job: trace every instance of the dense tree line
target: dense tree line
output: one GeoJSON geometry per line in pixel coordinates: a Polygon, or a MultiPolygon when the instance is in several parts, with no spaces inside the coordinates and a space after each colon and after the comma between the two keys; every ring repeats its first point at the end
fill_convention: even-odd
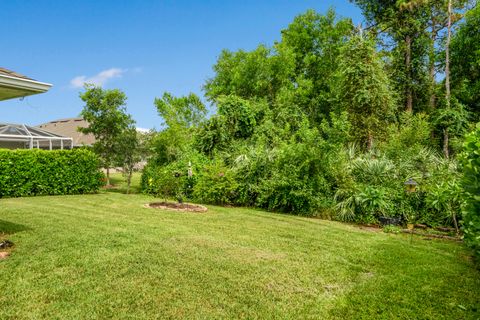
{"type": "Polygon", "coordinates": [[[480,69],[480,10],[468,1],[454,0],[437,1],[421,0],[354,0],[364,13],[367,23],[364,27],[355,26],[350,19],[339,18],[332,9],[323,15],[310,10],[296,18],[281,34],[281,40],[270,47],[262,45],[251,51],[222,51],[213,69],[215,75],[204,84],[205,99],[217,111],[208,118],[206,108],[198,96],[174,97],[168,93],[154,102],[164,121],[164,127],[151,142],[155,153],[144,172],[142,184],[144,191],[168,197],[190,198],[202,202],[262,207],[271,210],[312,215],[359,222],[376,222],[380,216],[400,217],[407,221],[460,227],[465,194],[461,186],[462,171],[457,159],[466,133],[473,130],[479,115],[480,69]],[[403,183],[412,177],[418,184],[418,192],[406,194],[403,183]]]}

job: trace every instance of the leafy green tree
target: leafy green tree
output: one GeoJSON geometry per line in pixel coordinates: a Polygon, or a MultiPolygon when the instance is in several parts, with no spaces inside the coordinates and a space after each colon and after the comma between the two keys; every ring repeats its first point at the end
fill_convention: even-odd
{"type": "Polygon", "coordinates": [[[208,80],[204,88],[207,98],[215,104],[220,97],[233,95],[243,99],[266,100],[271,107],[279,109],[286,105],[296,105],[306,114],[313,125],[319,125],[322,119],[326,118],[331,110],[331,103],[333,88],[331,78],[337,68],[339,51],[352,32],[353,26],[350,19],[338,19],[334,11],[330,10],[324,15],[319,14],[314,11],[310,10],[296,18],[282,33],[282,40],[272,48],[262,45],[250,52],[240,50],[236,52],[223,51],[214,67],[215,76],[208,80]]]}
{"type": "Polygon", "coordinates": [[[192,93],[187,96],[179,97],[175,97],[169,93],[164,93],[162,98],[156,98],[154,102],[157,109],[158,113],[163,119],[163,130],[158,133],[152,141],[152,147],[157,152],[154,160],[158,164],[166,164],[178,159],[179,155],[183,152],[190,146],[196,126],[204,120],[207,112],[207,109],[199,97],[192,93]]]}
{"type": "Polygon", "coordinates": [[[342,50],[338,75],[338,99],[341,109],[347,111],[349,115],[352,128],[356,141],[366,146],[369,151],[373,146],[374,139],[380,138],[386,130],[390,118],[392,118],[394,109],[394,101],[390,91],[389,80],[384,70],[382,61],[375,48],[375,43],[371,40],[360,35],[353,37],[342,50]]]}
{"type": "Polygon", "coordinates": [[[415,104],[415,109],[420,110],[428,92],[429,83],[426,75],[428,48],[428,19],[427,0],[350,0],[361,8],[371,28],[380,34],[380,36],[387,36],[387,40],[393,40],[393,49],[391,52],[393,70],[391,71],[395,84],[399,91],[407,112],[412,112],[415,104]]]}
{"type": "Polygon", "coordinates": [[[276,45],[277,52],[294,60],[294,74],[293,78],[294,90],[293,103],[297,105],[306,113],[313,124],[318,124],[330,114],[335,83],[331,80],[338,68],[338,59],[341,48],[352,34],[354,29],[351,19],[339,19],[332,8],[324,16],[312,10],[298,16],[294,20],[282,33],[281,42],[276,45]]]}
{"type": "Polygon", "coordinates": [[[126,177],[127,181],[127,188],[126,193],[128,194],[130,190],[131,182],[132,177],[135,165],[140,162],[142,158],[140,142],[137,131],[135,126],[131,125],[120,134],[117,138],[115,144],[115,148],[116,152],[115,157],[115,161],[117,165],[123,168],[123,173],[126,177]]]}
{"type": "Polygon", "coordinates": [[[465,105],[469,110],[473,112],[477,121],[478,121],[480,113],[480,21],[480,6],[466,13],[464,21],[460,24],[456,33],[452,38],[451,51],[451,70],[453,95],[458,98],[459,102],[465,105]]]}
{"type": "Polygon", "coordinates": [[[210,101],[215,102],[218,97],[233,95],[246,99],[255,98],[265,98],[273,102],[280,89],[290,84],[290,80],[293,75],[293,60],[286,55],[276,54],[275,51],[263,45],[261,45],[254,50],[249,52],[242,50],[235,52],[223,50],[213,68],[216,75],[208,80],[204,86],[205,94],[210,101]]]}
{"type": "Polygon", "coordinates": [[[154,103],[160,116],[161,116],[166,126],[171,127],[179,126],[185,128],[189,128],[203,120],[207,112],[206,107],[198,96],[192,93],[186,96],[180,97],[175,97],[166,91],[161,98],[156,98],[154,103]]]}
{"type": "Polygon", "coordinates": [[[116,151],[115,148],[118,137],[130,126],[134,123],[130,115],[126,113],[126,95],[121,91],[117,89],[109,90],[93,85],[85,85],[85,92],[80,93],[80,98],[84,101],[85,105],[80,115],[90,124],[85,128],[77,129],[84,134],[93,134],[96,140],[93,146],[95,152],[99,155],[102,160],[104,168],[107,170],[107,185],[110,185],[109,174],[109,169],[113,163],[116,151]]]}

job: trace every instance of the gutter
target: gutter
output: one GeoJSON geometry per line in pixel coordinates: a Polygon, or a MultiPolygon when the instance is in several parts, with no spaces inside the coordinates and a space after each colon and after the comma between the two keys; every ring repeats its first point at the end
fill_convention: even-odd
{"type": "Polygon", "coordinates": [[[9,76],[0,74],[0,87],[6,87],[14,89],[19,89],[38,93],[42,93],[48,91],[52,86],[52,84],[45,83],[33,80],[14,77],[9,76]]]}

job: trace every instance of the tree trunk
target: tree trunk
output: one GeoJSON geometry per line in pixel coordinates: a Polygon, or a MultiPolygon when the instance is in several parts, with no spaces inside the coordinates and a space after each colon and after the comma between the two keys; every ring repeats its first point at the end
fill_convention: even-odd
{"type": "Polygon", "coordinates": [[[459,229],[457,220],[456,215],[457,214],[453,213],[452,216],[456,232],[457,237],[459,234],[459,229]]]}
{"type": "Polygon", "coordinates": [[[448,128],[444,128],[443,131],[443,151],[445,158],[449,159],[449,137],[448,128]]]}
{"type": "Polygon", "coordinates": [[[373,147],[373,137],[371,133],[368,134],[367,143],[367,148],[369,152],[373,147]]]}
{"type": "Polygon", "coordinates": [[[445,74],[446,96],[446,105],[448,109],[450,106],[450,100],[451,96],[450,87],[450,54],[449,50],[451,41],[451,37],[452,15],[452,1],[450,0],[448,2],[448,12],[447,33],[447,37],[445,51],[446,51],[445,70],[445,74]]]}
{"type": "Polygon", "coordinates": [[[413,99],[412,86],[411,65],[411,38],[408,34],[405,39],[405,64],[407,76],[406,93],[406,111],[408,112],[412,112],[413,110],[413,99]]]}
{"type": "Polygon", "coordinates": [[[109,186],[110,186],[110,172],[109,168],[110,170],[109,166],[107,166],[106,171],[106,180],[107,178],[106,185],[109,186]]]}
{"type": "Polygon", "coordinates": [[[434,18],[432,16],[432,25],[430,55],[429,60],[430,58],[429,65],[430,90],[430,95],[429,104],[430,110],[434,110],[436,107],[436,98],[435,91],[436,81],[435,76],[436,72],[435,65],[435,44],[437,40],[437,35],[436,22],[434,18]]]}
{"type": "MultiPolygon", "coordinates": [[[[446,97],[445,95],[446,101],[446,109],[450,108],[451,104],[450,80],[450,55],[449,51],[451,39],[452,14],[452,0],[448,0],[448,11],[447,34],[447,38],[445,48],[446,55],[445,60],[445,75],[446,97]]],[[[448,126],[444,130],[443,149],[444,155],[448,160],[449,156],[449,141],[448,126]]]]}
{"type": "Polygon", "coordinates": [[[127,185],[127,189],[126,194],[129,194],[130,190],[131,183],[132,173],[133,175],[133,170],[129,169],[128,170],[127,185]]]}

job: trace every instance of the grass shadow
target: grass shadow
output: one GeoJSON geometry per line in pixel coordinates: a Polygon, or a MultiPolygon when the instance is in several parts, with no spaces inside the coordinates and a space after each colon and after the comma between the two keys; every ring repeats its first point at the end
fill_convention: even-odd
{"type": "MultiPolygon", "coordinates": [[[[107,188],[101,189],[106,192],[125,194],[127,194],[127,185],[126,178],[120,173],[113,173],[110,177],[110,181],[111,187],[107,188]]],[[[135,172],[132,177],[132,180],[129,192],[129,194],[136,194],[140,193],[140,181],[141,173],[135,172]]]]}
{"type": "Polygon", "coordinates": [[[12,234],[23,231],[27,231],[31,229],[30,228],[24,225],[14,223],[9,221],[1,220],[0,221],[0,234],[12,234]]]}

